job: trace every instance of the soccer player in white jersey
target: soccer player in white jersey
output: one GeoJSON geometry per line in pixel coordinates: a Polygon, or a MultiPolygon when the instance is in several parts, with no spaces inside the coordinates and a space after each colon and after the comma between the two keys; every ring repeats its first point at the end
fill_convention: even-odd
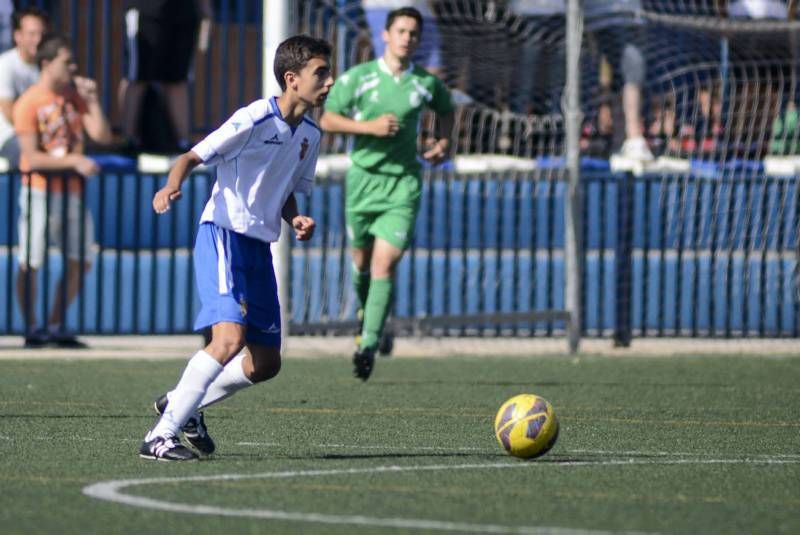
{"type": "Polygon", "coordinates": [[[163,215],[181,195],[180,186],[191,170],[202,163],[217,166],[216,182],[201,218],[194,253],[195,274],[202,305],[194,326],[196,331],[211,326],[212,341],[190,359],[176,387],[156,401],[155,406],[161,417],[145,437],[138,454],[143,458],[172,461],[191,460],[199,456],[180,442],[178,434],[181,430],[188,443],[206,455],[216,448],[206,429],[200,410],[245,388],[272,378],[280,371],[281,320],[269,243],[278,240],[282,218],[293,227],[297,240],[310,240],[316,225],[312,218],[299,213],[294,193],[310,194],[320,143],[320,130],[304,113],[323,104],[333,83],[330,65],[331,46],[323,40],[301,35],[287,39],[275,50],[274,73],[283,92],[281,96],[258,100],[235,112],[223,125],[175,161],[166,184],[153,198],[154,211],[163,215]]]}

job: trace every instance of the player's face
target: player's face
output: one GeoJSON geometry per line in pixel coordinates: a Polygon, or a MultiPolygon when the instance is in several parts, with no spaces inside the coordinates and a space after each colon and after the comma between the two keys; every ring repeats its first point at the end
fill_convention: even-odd
{"type": "Polygon", "coordinates": [[[14,40],[25,60],[32,61],[36,53],[37,47],[43,36],[45,29],[44,23],[39,17],[29,15],[23,17],[20,21],[20,29],[14,32],[14,40]]]}
{"type": "Polygon", "coordinates": [[[77,68],[70,50],[65,48],[60,48],[55,58],[51,61],[43,65],[43,70],[45,70],[52,81],[58,86],[66,86],[72,83],[74,74],[77,68]]]}
{"type": "Polygon", "coordinates": [[[312,106],[321,106],[324,102],[334,82],[329,61],[327,58],[316,58],[311,58],[296,78],[297,82],[297,92],[300,98],[312,106]]]}
{"type": "Polygon", "coordinates": [[[386,43],[386,51],[393,56],[402,60],[409,59],[416,50],[420,39],[420,28],[415,18],[403,16],[395,18],[388,30],[384,30],[383,35],[384,42],[386,43]]]}

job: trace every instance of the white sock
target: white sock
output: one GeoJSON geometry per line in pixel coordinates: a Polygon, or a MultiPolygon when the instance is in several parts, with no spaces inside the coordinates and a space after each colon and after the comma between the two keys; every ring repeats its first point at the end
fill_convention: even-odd
{"type": "Polygon", "coordinates": [[[201,350],[196,353],[189,361],[179,382],[171,393],[166,410],[155,426],[148,434],[144,440],[148,440],[155,436],[175,436],[188,419],[197,409],[199,402],[204,396],[208,387],[224,369],[211,355],[201,350]]]}
{"type": "Polygon", "coordinates": [[[245,353],[240,353],[226,364],[223,370],[208,388],[205,395],[199,404],[199,409],[202,409],[229,397],[240,390],[254,385],[246,376],[243,369],[243,360],[245,357],[245,353]]]}
{"type": "MultiPolygon", "coordinates": [[[[209,385],[203,398],[198,405],[198,411],[225,399],[231,396],[240,390],[253,385],[252,381],[248,379],[244,372],[242,362],[245,356],[245,353],[240,353],[226,364],[222,371],[213,382],[209,385]]],[[[171,401],[174,391],[167,392],[168,403],[171,401]]]]}

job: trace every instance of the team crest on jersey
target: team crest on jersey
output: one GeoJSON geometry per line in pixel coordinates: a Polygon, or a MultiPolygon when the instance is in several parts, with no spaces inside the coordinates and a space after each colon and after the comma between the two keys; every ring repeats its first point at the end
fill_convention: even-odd
{"type": "Polygon", "coordinates": [[[299,155],[299,160],[303,160],[306,154],[309,144],[308,139],[304,137],[302,142],[301,143],[301,147],[299,155]]]}

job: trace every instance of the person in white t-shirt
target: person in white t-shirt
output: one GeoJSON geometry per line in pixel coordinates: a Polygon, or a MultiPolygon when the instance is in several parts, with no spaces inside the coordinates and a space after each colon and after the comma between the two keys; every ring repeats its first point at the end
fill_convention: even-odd
{"type": "Polygon", "coordinates": [[[280,372],[281,317],[269,243],[278,240],[282,219],[291,225],[298,240],[311,240],[315,226],[314,219],[299,213],[294,193],[310,194],[322,133],[305,113],[323,104],[333,83],[330,61],[331,47],[326,41],[302,35],[287,39],[275,50],[274,73],[284,93],[279,97],[258,100],[235,112],[223,125],[177,159],[164,186],[153,198],[154,211],[162,215],[181,197],[180,186],[189,174],[199,164],[216,165],[216,182],[201,218],[194,253],[195,275],[202,306],[194,324],[197,331],[212,326],[211,342],[191,358],[175,388],[155,401],[155,408],[162,416],[145,437],[138,454],[145,459],[176,461],[197,459],[197,454],[182,444],[177,435],[181,430],[188,443],[204,454],[211,454],[216,446],[208,434],[201,409],[256,383],[271,379],[280,372]]]}
{"type": "Polygon", "coordinates": [[[35,7],[30,7],[14,12],[11,18],[15,47],[0,55],[0,155],[8,160],[10,165],[15,168],[18,164],[20,149],[14,130],[12,114],[13,104],[24,91],[39,80],[39,70],[35,62],[36,49],[48,26],[48,16],[44,11],[35,7]]]}
{"type": "Polygon", "coordinates": [[[788,18],[789,5],[786,1],[774,0],[733,0],[728,3],[727,13],[730,18],[769,19],[784,20],[788,18]]]}

